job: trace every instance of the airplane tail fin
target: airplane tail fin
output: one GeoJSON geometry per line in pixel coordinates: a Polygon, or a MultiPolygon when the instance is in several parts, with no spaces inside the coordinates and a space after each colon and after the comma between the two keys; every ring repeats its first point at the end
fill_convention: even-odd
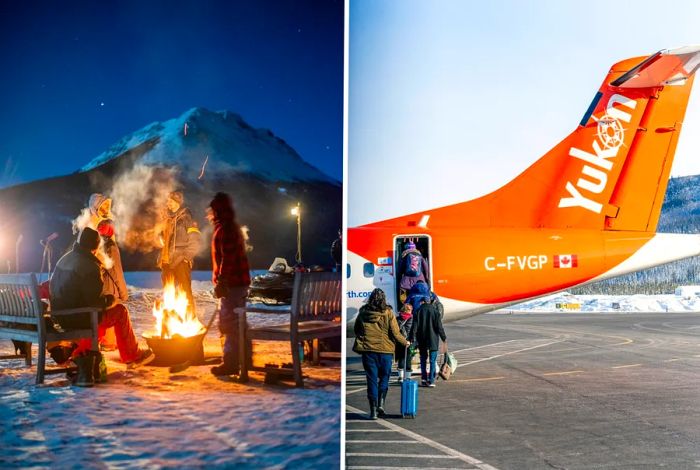
{"type": "Polygon", "coordinates": [[[690,46],[672,50],[663,50],[645,58],[628,59],[613,65],[577,128],[543,157],[502,188],[478,199],[380,223],[418,225],[429,216],[430,226],[477,226],[571,228],[652,232],[656,230],[676,147],[696,70],[700,67],[700,46],[690,46]]]}

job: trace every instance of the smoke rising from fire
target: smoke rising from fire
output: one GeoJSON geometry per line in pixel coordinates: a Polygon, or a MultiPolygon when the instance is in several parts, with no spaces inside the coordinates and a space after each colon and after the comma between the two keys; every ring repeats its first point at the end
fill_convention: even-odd
{"type": "Polygon", "coordinates": [[[131,251],[148,252],[161,248],[158,234],[162,231],[163,212],[168,194],[177,189],[176,170],[160,167],[152,167],[137,163],[135,166],[120,174],[115,181],[110,194],[113,200],[113,211],[115,218],[115,227],[119,245],[131,251]]]}
{"type": "MultiPolygon", "coordinates": [[[[72,221],[72,230],[75,235],[87,227],[97,230],[97,218],[92,215],[91,209],[87,207],[82,209],[80,215],[72,221]]],[[[96,255],[108,270],[112,268],[115,263],[105,250],[104,240],[100,236],[100,243],[96,255]]]]}

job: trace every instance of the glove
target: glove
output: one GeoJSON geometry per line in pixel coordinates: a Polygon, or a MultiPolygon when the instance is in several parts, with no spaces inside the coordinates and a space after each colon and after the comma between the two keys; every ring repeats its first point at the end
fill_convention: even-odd
{"type": "Polygon", "coordinates": [[[214,297],[218,299],[219,298],[226,297],[229,291],[228,287],[225,282],[221,281],[219,281],[214,288],[214,297]]]}
{"type": "Polygon", "coordinates": [[[104,308],[111,308],[115,303],[115,297],[111,294],[107,294],[105,295],[104,296],[104,301],[105,305],[104,308]]]}

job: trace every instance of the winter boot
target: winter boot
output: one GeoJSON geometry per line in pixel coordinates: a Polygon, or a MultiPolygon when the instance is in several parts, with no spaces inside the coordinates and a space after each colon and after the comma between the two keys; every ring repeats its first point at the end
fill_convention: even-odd
{"type": "Polygon", "coordinates": [[[95,383],[107,383],[107,371],[106,362],[104,356],[100,352],[96,351],[90,351],[88,354],[94,355],[93,378],[95,383]]]}
{"type": "Polygon", "coordinates": [[[81,355],[73,359],[78,368],[78,373],[74,385],[82,387],[90,387],[94,386],[93,372],[94,368],[95,356],[91,354],[81,355]]]}
{"type": "Polygon", "coordinates": [[[240,367],[239,363],[232,353],[225,353],[223,357],[223,362],[221,365],[212,367],[211,369],[211,373],[216,376],[240,375],[240,367]]]}
{"type": "Polygon", "coordinates": [[[386,417],[385,408],[384,410],[385,405],[386,397],[388,390],[380,391],[378,403],[377,410],[378,417],[382,418],[386,417]]]}
{"type": "Polygon", "coordinates": [[[377,420],[378,415],[377,414],[377,402],[374,400],[369,399],[369,404],[370,410],[369,419],[372,420],[377,420]]]}

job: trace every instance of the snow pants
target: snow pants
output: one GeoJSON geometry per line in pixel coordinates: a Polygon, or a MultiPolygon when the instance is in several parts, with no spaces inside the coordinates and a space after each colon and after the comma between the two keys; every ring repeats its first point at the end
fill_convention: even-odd
{"type": "MultiPolygon", "coordinates": [[[[118,348],[122,362],[128,363],[137,359],[139,352],[137,339],[134,334],[128,310],[123,304],[117,304],[102,313],[100,321],[98,325],[98,339],[104,337],[107,328],[114,327],[118,348]]],[[[91,339],[79,339],[78,346],[73,353],[73,358],[84,354],[92,348],[91,339]]]]}

